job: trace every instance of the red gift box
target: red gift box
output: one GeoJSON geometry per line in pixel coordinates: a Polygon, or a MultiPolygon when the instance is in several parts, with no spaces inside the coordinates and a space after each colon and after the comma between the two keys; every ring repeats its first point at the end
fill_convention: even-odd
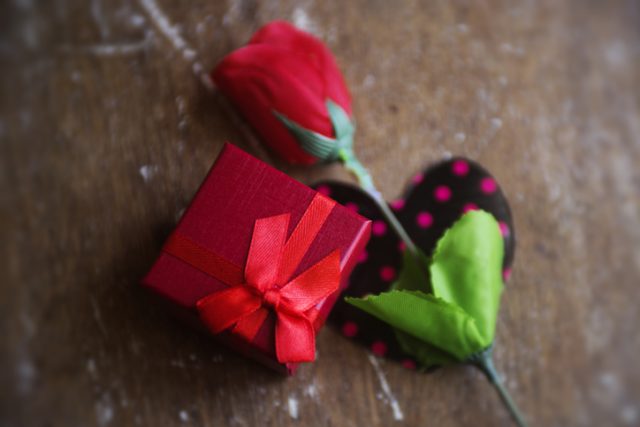
{"type": "Polygon", "coordinates": [[[293,373],[298,362],[313,358],[315,333],[320,329],[340,293],[348,285],[348,277],[370,236],[370,221],[349,210],[230,144],[226,144],[177,227],[167,241],[161,254],[143,281],[143,285],[170,302],[179,316],[214,333],[222,340],[239,351],[279,371],[293,373]]]}

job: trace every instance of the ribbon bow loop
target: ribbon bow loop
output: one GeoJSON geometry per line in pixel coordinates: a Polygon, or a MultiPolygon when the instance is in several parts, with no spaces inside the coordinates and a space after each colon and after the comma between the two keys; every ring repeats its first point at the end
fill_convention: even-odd
{"type": "Polygon", "coordinates": [[[244,282],[234,284],[229,288],[209,295],[198,301],[197,306],[202,320],[213,333],[219,333],[231,327],[234,334],[253,340],[271,309],[276,315],[275,346],[277,360],[282,363],[314,361],[315,355],[315,331],[310,313],[311,309],[339,288],[340,280],[340,253],[338,248],[294,278],[290,279],[334,206],[335,202],[321,196],[316,196],[289,238],[287,239],[290,215],[284,214],[255,220],[251,242],[244,270],[244,282]]]}

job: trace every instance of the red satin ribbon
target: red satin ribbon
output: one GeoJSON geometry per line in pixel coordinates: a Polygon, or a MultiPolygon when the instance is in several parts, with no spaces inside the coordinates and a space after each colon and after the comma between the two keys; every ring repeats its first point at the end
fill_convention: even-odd
{"type": "Polygon", "coordinates": [[[315,356],[314,306],[337,290],[340,282],[340,255],[337,249],[296,277],[290,279],[335,205],[334,201],[317,194],[311,202],[290,237],[286,239],[291,214],[285,214],[256,220],[247,259],[243,273],[241,268],[178,233],[173,233],[163,250],[229,285],[228,289],[212,293],[196,302],[201,319],[214,334],[229,329],[250,341],[254,338],[271,309],[276,313],[275,347],[277,360],[282,363],[304,362],[313,361],[315,356]]]}

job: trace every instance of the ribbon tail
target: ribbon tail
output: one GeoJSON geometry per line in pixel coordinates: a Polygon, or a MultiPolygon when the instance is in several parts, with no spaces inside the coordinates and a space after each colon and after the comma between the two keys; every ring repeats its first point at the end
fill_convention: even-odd
{"type": "Polygon", "coordinates": [[[241,319],[260,309],[261,305],[261,299],[244,286],[239,285],[209,295],[199,300],[196,305],[201,318],[204,324],[214,333],[218,333],[230,327],[241,319]]]}
{"type": "Polygon", "coordinates": [[[296,315],[281,311],[277,316],[275,341],[276,357],[280,363],[288,363],[311,362],[315,360],[315,331],[310,321],[305,316],[296,315]]]}

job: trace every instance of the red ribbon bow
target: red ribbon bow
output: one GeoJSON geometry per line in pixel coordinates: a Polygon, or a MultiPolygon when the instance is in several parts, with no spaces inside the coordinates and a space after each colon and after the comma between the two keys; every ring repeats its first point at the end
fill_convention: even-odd
{"type": "Polygon", "coordinates": [[[313,307],[338,289],[340,282],[340,257],[338,248],[296,277],[290,279],[335,204],[332,200],[316,195],[288,240],[286,239],[290,217],[289,213],[256,220],[242,280],[235,265],[175,232],[165,246],[165,250],[230,285],[232,287],[211,294],[199,300],[196,304],[202,320],[213,333],[219,333],[231,327],[233,332],[249,340],[253,340],[271,309],[276,313],[275,347],[277,360],[281,363],[304,362],[313,361],[315,357],[315,330],[313,326],[313,307]]]}

